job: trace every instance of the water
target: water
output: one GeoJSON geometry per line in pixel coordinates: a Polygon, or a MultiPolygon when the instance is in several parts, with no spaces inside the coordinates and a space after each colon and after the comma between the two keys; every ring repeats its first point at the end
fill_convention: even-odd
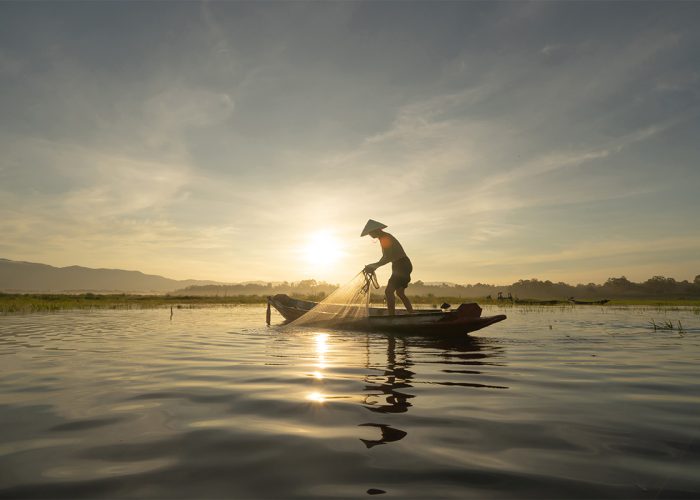
{"type": "MultiPolygon", "coordinates": [[[[691,310],[619,309],[584,306],[573,308],[512,308],[505,311],[509,319],[462,340],[448,340],[264,326],[264,308],[252,307],[177,310],[170,321],[170,310],[69,312],[0,317],[0,497],[82,498],[215,498],[290,497],[357,498],[362,496],[444,498],[639,498],[700,497],[700,316],[691,310]],[[681,320],[684,331],[652,331],[649,321],[681,320]]],[[[485,315],[504,311],[486,307],[485,315]]]]}

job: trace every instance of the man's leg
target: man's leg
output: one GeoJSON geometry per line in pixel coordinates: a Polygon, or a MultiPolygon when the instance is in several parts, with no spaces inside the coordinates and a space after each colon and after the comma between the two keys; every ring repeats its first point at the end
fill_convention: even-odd
{"type": "Polygon", "coordinates": [[[411,313],[413,312],[412,304],[408,298],[405,294],[405,288],[397,288],[396,291],[396,295],[400,298],[408,312],[411,313]]]}
{"type": "Polygon", "coordinates": [[[386,287],[385,294],[386,302],[389,315],[395,315],[395,299],[394,295],[395,289],[393,283],[388,283],[386,287]]]}

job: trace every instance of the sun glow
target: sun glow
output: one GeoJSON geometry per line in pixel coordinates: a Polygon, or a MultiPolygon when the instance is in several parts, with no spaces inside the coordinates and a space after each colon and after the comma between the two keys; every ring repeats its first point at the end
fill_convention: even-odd
{"type": "Polygon", "coordinates": [[[322,393],[318,392],[313,392],[307,396],[307,400],[312,401],[318,403],[324,403],[326,400],[326,398],[322,393]]]}
{"type": "Polygon", "coordinates": [[[344,255],[341,244],[337,238],[329,231],[320,231],[311,235],[310,239],[303,249],[303,255],[308,264],[316,268],[327,268],[337,263],[344,255]]]}
{"type": "MultiPolygon", "coordinates": [[[[316,371],[314,371],[313,375],[316,380],[324,380],[323,370],[327,367],[326,360],[326,354],[328,351],[328,346],[327,342],[328,338],[328,334],[320,332],[322,333],[316,333],[314,338],[315,342],[315,352],[317,356],[316,371]]],[[[326,398],[322,393],[316,391],[307,395],[307,399],[314,402],[321,403],[325,402],[326,398]]]]}
{"type": "Polygon", "coordinates": [[[328,349],[327,341],[328,335],[324,333],[320,333],[316,335],[316,352],[318,359],[317,365],[318,369],[317,373],[318,373],[322,376],[318,376],[315,378],[323,378],[321,371],[326,368],[326,360],[325,356],[328,349]]]}

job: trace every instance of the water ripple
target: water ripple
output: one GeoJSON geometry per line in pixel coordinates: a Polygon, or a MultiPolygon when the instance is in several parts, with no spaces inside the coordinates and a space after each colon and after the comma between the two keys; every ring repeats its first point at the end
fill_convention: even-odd
{"type": "Polygon", "coordinates": [[[318,497],[355,498],[370,495],[416,498],[697,498],[700,494],[700,425],[700,337],[700,316],[679,309],[668,313],[690,333],[682,337],[650,331],[644,309],[565,308],[531,312],[526,308],[509,310],[509,319],[472,337],[441,339],[263,326],[265,309],[257,307],[178,310],[171,321],[166,310],[64,312],[0,317],[0,436],[0,498],[301,498],[318,497]]]}

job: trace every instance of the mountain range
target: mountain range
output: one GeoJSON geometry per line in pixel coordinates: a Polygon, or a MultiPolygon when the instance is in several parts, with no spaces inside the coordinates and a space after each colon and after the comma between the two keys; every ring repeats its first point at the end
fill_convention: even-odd
{"type": "MultiPolygon", "coordinates": [[[[295,294],[328,294],[338,286],[310,279],[293,283],[283,282],[265,282],[225,283],[207,280],[176,280],[157,275],[148,275],[141,272],[116,269],[95,269],[78,266],[56,267],[44,264],[16,261],[0,258],[0,292],[13,293],[121,293],[224,296],[229,295],[270,295],[278,293],[295,294]]],[[[691,282],[687,280],[681,281],[661,276],[655,276],[641,283],[634,283],[624,277],[610,278],[603,284],[572,285],[534,279],[518,281],[510,285],[491,285],[478,283],[474,285],[458,285],[451,283],[429,283],[418,280],[410,284],[410,295],[465,297],[477,297],[496,296],[499,292],[521,298],[559,299],[571,297],[587,299],[618,298],[700,298],[700,274],[691,282]]]]}
{"type": "Polygon", "coordinates": [[[224,283],[202,280],[176,280],[157,275],[149,275],[141,272],[116,269],[96,269],[78,266],[56,267],[44,264],[16,261],[0,258],[0,292],[71,292],[166,293],[192,286],[213,285],[223,285],[224,283]]]}

